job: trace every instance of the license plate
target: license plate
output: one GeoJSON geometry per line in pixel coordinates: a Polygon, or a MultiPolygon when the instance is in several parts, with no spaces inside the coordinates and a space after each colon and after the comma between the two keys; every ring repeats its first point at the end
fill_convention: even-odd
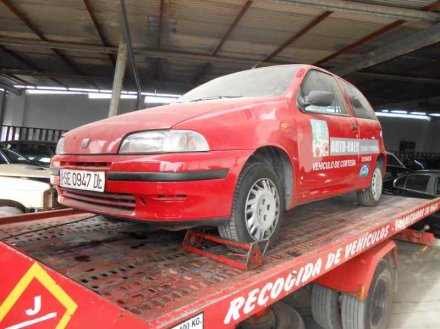
{"type": "Polygon", "coordinates": [[[105,172],[94,171],[90,171],[74,170],[60,169],[60,183],[61,187],[91,191],[104,192],[105,184],[105,172]]]}

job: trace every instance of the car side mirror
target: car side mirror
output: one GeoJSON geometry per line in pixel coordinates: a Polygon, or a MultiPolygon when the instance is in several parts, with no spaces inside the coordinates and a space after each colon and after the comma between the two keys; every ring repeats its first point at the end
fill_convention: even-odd
{"type": "Polygon", "coordinates": [[[323,107],[327,107],[332,105],[334,101],[334,96],[331,92],[314,90],[304,97],[303,104],[301,104],[305,107],[309,105],[311,105],[323,107]]]}

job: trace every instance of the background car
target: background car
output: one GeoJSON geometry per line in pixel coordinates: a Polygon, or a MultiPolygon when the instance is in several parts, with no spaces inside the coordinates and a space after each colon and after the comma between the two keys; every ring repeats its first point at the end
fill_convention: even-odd
{"type": "Polygon", "coordinates": [[[26,212],[31,212],[54,209],[61,206],[57,203],[56,191],[50,184],[33,179],[13,177],[0,176],[0,217],[11,216],[26,212]]]}
{"type": "Polygon", "coordinates": [[[33,162],[37,164],[45,167],[49,167],[51,159],[55,154],[56,143],[49,142],[33,141],[8,141],[6,142],[0,142],[0,148],[11,150],[16,152],[24,156],[33,162]]]}
{"type": "MultiPolygon", "coordinates": [[[[417,171],[403,175],[395,179],[393,194],[409,197],[414,197],[418,198],[431,199],[440,195],[440,170],[424,170],[422,171],[417,171]]],[[[412,226],[413,229],[420,230],[425,230],[425,226],[428,225],[428,232],[432,232],[437,238],[440,238],[440,212],[438,212],[412,226]]]]}
{"type": "Polygon", "coordinates": [[[423,170],[419,171],[416,171],[404,174],[395,179],[393,183],[394,192],[393,194],[411,197],[424,198],[432,198],[440,194],[440,170],[423,170]]]}
{"type": "Polygon", "coordinates": [[[49,183],[50,177],[48,168],[37,165],[32,161],[26,157],[11,150],[0,148],[0,176],[34,178],[32,179],[38,180],[49,183]]]}
{"type": "Polygon", "coordinates": [[[383,185],[385,190],[388,190],[393,188],[393,180],[402,174],[407,173],[411,171],[411,169],[407,168],[393,153],[389,152],[387,152],[387,159],[386,172],[383,179],[383,185]]]}

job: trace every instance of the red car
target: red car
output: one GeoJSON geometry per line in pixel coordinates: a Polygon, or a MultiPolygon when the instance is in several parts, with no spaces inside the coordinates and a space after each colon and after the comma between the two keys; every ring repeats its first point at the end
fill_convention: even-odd
{"type": "Polygon", "coordinates": [[[59,142],[56,155],[51,162],[52,181],[57,187],[60,203],[70,207],[121,218],[142,220],[164,226],[172,225],[173,229],[194,226],[218,226],[221,237],[242,242],[266,239],[274,240],[279,233],[284,211],[298,205],[356,190],[359,203],[366,206],[374,206],[378,202],[382,192],[382,181],[386,160],[380,124],[367,100],[353,85],[322,69],[308,65],[281,65],[243,71],[218,78],[196,88],[181,97],[173,104],[130,113],[89,124],[68,132],[59,142]]]}

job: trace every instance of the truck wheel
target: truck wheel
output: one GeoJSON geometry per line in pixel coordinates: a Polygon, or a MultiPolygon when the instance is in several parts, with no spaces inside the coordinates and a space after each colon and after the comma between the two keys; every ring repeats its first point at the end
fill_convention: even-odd
{"type": "Polygon", "coordinates": [[[269,240],[272,245],[279,234],[284,210],[284,200],[280,182],[278,177],[271,167],[265,164],[258,162],[251,162],[245,166],[238,180],[234,195],[232,212],[232,216],[229,222],[219,227],[219,233],[222,238],[238,242],[246,243],[256,241],[269,240]]]}
{"type": "Polygon", "coordinates": [[[303,320],[300,314],[294,309],[285,303],[281,302],[276,302],[271,307],[275,315],[276,321],[276,329],[305,329],[305,325],[303,320]]]}
{"type": "Polygon", "coordinates": [[[341,293],[332,289],[327,288],[317,284],[313,284],[312,291],[311,308],[312,314],[315,321],[319,326],[325,329],[342,329],[341,316],[340,303],[340,299],[341,293]]]}
{"type": "Polygon", "coordinates": [[[366,189],[357,191],[357,196],[359,203],[363,206],[369,206],[369,207],[377,205],[382,194],[383,181],[382,176],[382,169],[380,163],[376,163],[372,176],[370,184],[366,189]]]}
{"type": "Polygon", "coordinates": [[[342,294],[341,314],[342,316],[342,325],[344,329],[386,329],[388,325],[391,313],[392,299],[394,286],[393,279],[393,271],[389,263],[385,260],[381,260],[377,267],[368,293],[368,297],[365,301],[361,301],[355,297],[347,294],[342,294]]]}
{"type": "Polygon", "coordinates": [[[271,305],[267,313],[263,316],[256,322],[250,320],[246,320],[239,324],[238,329],[305,329],[305,325],[303,320],[300,314],[294,309],[285,303],[283,302],[277,302],[271,305]]]}
{"type": "Polygon", "coordinates": [[[6,217],[20,214],[24,213],[19,208],[8,206],[1,206],[0,209],[0,217],[6,217]]]}

